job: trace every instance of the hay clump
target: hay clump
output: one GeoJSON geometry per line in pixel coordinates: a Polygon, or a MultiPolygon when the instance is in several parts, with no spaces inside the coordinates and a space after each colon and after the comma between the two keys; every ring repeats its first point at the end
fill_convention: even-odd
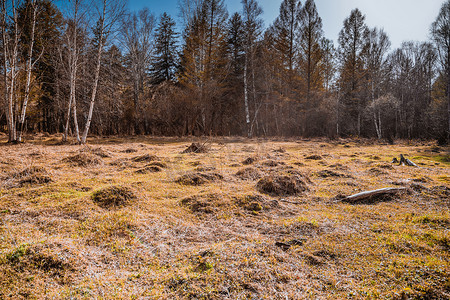
{"type": "Polygon", "coordinates": [[[161,172],[162,170],[162,169],[167,167],[165,163],[159,162],[153,162],[149,164],[148,164],[144,167],[136,171],[135,172],[135,173],[140,174],[154,173],[161,172]]]}
{"type": "Polygon", "coordinates": [[[315,174],[319,177],[326,178],[332,177],[336,177],[340,178],[349,177],[349,175],[347,175],[330,170],[323,170],[318,172],[315,174]]]}
{"type": "Polygon", "coordinates": [[[223,179],[223,176],[217,173],[188,173],[177,178],[175,182],[179,183],[179,184],[196,186],[204,184],[211,181],[219,180],[223,179]]]}
{"type": "Polygon", "coordinates": [[[193,143],[185,149],[182,153],[182,154],[191,153],[206,153],[209,151],[208,147],[204,144],[197,143],[193,143]]]}
{"type": "Polygon", "coordinates": [[[259,179],[262,175],[262,173],[257,169],[252,167],[248,167],[238,171],[235,175],[237,177],[243,180],[255,180],[259,179]]]}
{"type": "Polygon", "coordinates": [[[253,164],[256,160],[257,162],[257,158],[255,157],[249,157],[245,159],[242,163],[242,164],[247,165],[253,164]]]}
{"type": "Polygon", "coordinates": [[[158,166],[154,165],[149,165],[142,168],[134,172],[140,174],[154,173],[161,172],[162,170],[162,168],[158,166]]]}
{"type": "Polygon", "coordinates": [[[80,153],[75,155],[69,156],[63,159],[62,162],[67,163],[73,166],[85,167],[99,165],[103,163],[103,160],[95,155],[94,155],[90,153],[80,153]]]}
{"type": "Polygon", "coordinates": [[[89,153],[98,156],[102,158],[110,158],[111,156],[111,154],[100,147],[96,148],[88,146],[86,146],[79,150],[80,153],[89,153]]]}
{"type": "Polygon", "coordinates": [[[134,162],[151,162],[159,160],[159,158],[154,155],[146,154],[144,155],[142,155],[134,157],[131,160],[134,162]]]}
{"type": "Polygon", "coordinates": [[[276,196],[283,196],[296,195],[309,190],[307,184],[307,180],[298,175],[290,176],[283,176],[278,175],[274,176],[267,176],[258,181],[257,188],[260,192],[276,196]]]}
{"type": "Polygon", "coordinates": [[[128,148],[119,152],[124,153],[135,153],[139,151],[133,148],[128,148]]]}
{"type": "Polygon", "coordinates": [[[321,160],[323,159],[322,156],[318,155],[312,155],[305,157],[305,159],[312,160],[321,160]]]}
{"type": "Polygon", "coordinates": [[[271,167],[275,167],[281,165],[285,165],[285,163],[283,162],[279,162],[272,160],[265,160],[267,161],[263,161],[262,164],[264,166],[271,167]]]}
{"type": "Polygon", "coordinates": [[[32,245],[22,244],[12,251],[6,254],[6,259],[10,265],[14,267],[15,270],[21,273],[35,273],[42,272],[46,275],[57,277],[69,277],[69,274],[75,272],[77,268],[76,265],[79,258],[71,249],[59,243],[53,243],[49,244],[45,243],[45,244],[32,245]]]}
{"type": "Polygon", "coordinates": [[[180,205],[188,208],[192,212],[198,214],[210,214],[218,212],[222,208],[229,207],[231,203],[229,199],[222,194],[218,194],[212,193],[213,194],[200,195],[196,195],[189,197],[185,198],[180,201],[180,205]]]}
{"type": "Polygon", "coordinates": [[[119,207],[123,207],[128,205],[138,198],[131,188],[124,186],[108,186],[110,187],[103,188],[94,192],[91,198],[95,203],[101,207],[106,208],[119,207]]]}
{"type": "Polygon", "coordinates": [[[43,184],[47,183],[52,182],[52,179],[47,171],[44,167],[36,166],[32,166],[26,168],[21,171],[12,174],[11,178],[15,180],[18,184],[18,186],[22,186],[28,184],[43,184]]]}

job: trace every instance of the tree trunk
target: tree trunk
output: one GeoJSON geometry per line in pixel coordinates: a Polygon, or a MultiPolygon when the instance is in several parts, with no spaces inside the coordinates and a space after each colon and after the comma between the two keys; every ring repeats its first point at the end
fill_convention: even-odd
{"type": "Polygon", "coordinates": [[[244,73],[243,78],[244,76],[244,102],[245,110],[246,126],[247,134],[249,138],[251,137],[250,126],[250,117],[248,99],[248,85],[247,76],[248,62],[247,53],[245,56],[244,73]]]}
{"type": "Polygon", "coordinates": [[[102,51],[103,47],[104,24],[105,13],[106,5],[106,0],[103,0],[103,10],[101,20],[100,38],[99,43],[97,55],[97,62],[93,87],[91,98],[89,111],[88,115],[83,134],[81,140],[81,144],[85,144],[87,137],[92,118],[93,112],[96,96],[98,85],[100,71],[102,51]]]}
{"type": "MultiPolygon", "coordinates": [[[[17,62],[18,50],[19,36],[18,27],[17,12],[15,4],[15,1],[12,1],[12,6],[14,25],[14,40],[13,49],[9,59],[10,67],[10,79],[9,83],[8,106],[8,119],[9,123],[8,127],[9,131],[9,142],[17,142],[16,129],[14,110],[14,98],[16,81],[15,80],[17,75],[17,62]]],[[[7,61],[5,61],[5,70],[6,66],[7,61]]]]}
{"type": "Polygon", "coordinates": [[[362,203],[376,196],[380,197],[380,196],[396,194],[406,191],[406,187],[401,187],[397,188],[385,188],[369,191],[367,191],[359,193],[346,197],[340,201],[346,202],[351,204],[362,203]]]}
{"type": "Polygon", "coordinates": [[[22,140],[22,136],[24,129],[25,120],[27,107],[30,93],[31,84],[32,62],[33,49],[34,45],[36,21],[37,7],[35,0],[32,0],[31,4],[33,8],[33,16],[32,23],[31,38],[28,56],[26,71],[26,78],[25,97],[24,102],[22,106],[21,116],[20,116],[18,128],[19,128],[18,134],[18,141],[21,142],[22,140]]]}

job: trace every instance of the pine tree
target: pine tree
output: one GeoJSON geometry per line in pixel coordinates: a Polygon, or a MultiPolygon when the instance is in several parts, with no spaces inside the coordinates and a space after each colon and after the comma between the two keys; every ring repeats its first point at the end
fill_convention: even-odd
{"type": "Polygon", "coordinates": [[[175,30],[175,23],[171,17],[166,13],[164,12],[161,16],[159,24],[156,30],[155,45],[155,53],[152,71],[152,83],[159,84],[165,81],[173,81],[175,78],[175,74],[178,63],[177,60],[177,38],[178,36],[175,30]]]}

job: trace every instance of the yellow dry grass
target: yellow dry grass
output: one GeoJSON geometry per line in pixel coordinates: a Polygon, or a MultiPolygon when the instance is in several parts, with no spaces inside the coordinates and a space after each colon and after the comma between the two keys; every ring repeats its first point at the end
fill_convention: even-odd
{"type": "MultiPolygon", "coordinates": [[[[432,143],[402,143],[386,145],[371,141],[279,140],[216,139],[208,143],[209,153],[181,153],[195,139],[153,138],[139,137],[135,138],[93,139],[89,147],[73,145],[56,145],[57,137],[38,137],[26,145],[0,145],[0,299],[325,299],[445,299],[450,297],[450,181],[449,148],[436,148],[432,143]],[[352,205],[338,201],[335,197],[379,188],[405,186],[409,191],[393,198],[368,204],[352,205]],[[307,189],[288,187],[295,194],[263,194],[257,187],[258,179],[272,176],[294,178],[285,184],[305,183],[307,189]],[[123,205],[99,205],[94,196],[99,191],[125,186],[132,200],[123,205]],[[418,168],[393,165],[389,161],[403,153],[417,164],[418,168]],[[32,179],[43,174],[47,180],[32,179]]],[[[102,201],[107,201],[108,194],[102,194],[102,201]]]]}

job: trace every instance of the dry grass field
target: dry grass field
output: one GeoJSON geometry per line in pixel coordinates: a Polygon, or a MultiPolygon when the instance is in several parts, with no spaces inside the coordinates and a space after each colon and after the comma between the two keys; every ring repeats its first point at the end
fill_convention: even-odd
{"type": "Polygon", "coordinates": [[[450,163],[449,148],[438,147],[431,142],[415,143],[400,142],[390,145],[367,141],[343,140],[298,140],[275,141],[228,139],[216,139],[205,143],[206,153],[182,153],[194,140],[142,138],[127,139],[109,138],[92,140],[89,146],[57,145],[58,138],[41,136],[23,145],[0,145],[0,299],[450,299],[450,163]],[[374,197],[360,203],[347,203],[341,198],[355,193],[386,187],[405,187],[405,191],[391,196],[374,197]],[[419,167],[391,165],[391,159],[403,153],[419,167]]]}

